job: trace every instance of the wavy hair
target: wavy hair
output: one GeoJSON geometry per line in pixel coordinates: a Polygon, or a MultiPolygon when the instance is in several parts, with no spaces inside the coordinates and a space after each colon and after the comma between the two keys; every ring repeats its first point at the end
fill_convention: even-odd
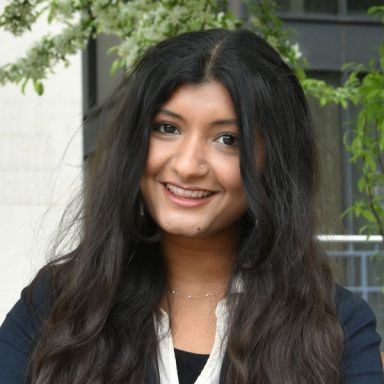
{"type": "Polygon", "coordinates": [[[242,230],[231,283],[240,275],[243,283],[243,292],[235,301],[228,299],[230,318],[226,351],[221,370],[220,384],[239,384],[336,384],[341,382],[341,359],[343,348],[343,335],[335,311],[335,284],[327,262],[314,239],[313,195],[316,189],[317,169],[314,135],[307,103],[298,80],[276,51],[251,31],[240,29],[235,31],[215,30],[186,33],[165,41],[149,49],[119,85],[108,101],[92,115],[90,122],[101,126],[104,132],[87,164],[87,174],[81,206],[69,228],[77,224],[78,245],[73,251],[50,262],[36,277],[35,282],[43,276],[49,280],[52,302],[31,359],[32,384],[135,383],[159,382],[157,363],[158,343],[154,319],[159,313],[161,300],[166,288],[166,272],[159,245],[159,231],[150,217],[140,215],[139,200],[140,182],[145,165],[153,116],[181,83],[196,84],[212,80],[220,82],[230,92],[239,124],[240,165],[242,180],[249,207],[241,226],[242,230]],[[263,168],[260,173],[256,165],[258,136],[263,140],[263,168]]]}

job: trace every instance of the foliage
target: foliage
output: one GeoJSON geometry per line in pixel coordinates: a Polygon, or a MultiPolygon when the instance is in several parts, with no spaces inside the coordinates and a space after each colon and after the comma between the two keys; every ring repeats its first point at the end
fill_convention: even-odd
{"type": "MultiPolygon", "coordinates": [[[[244,23],[226,10],[225,1],[205,0],[132,0],[13,0],[5,8],[0,18],[0,26],[18,36],[29,31],[38,18],[46,16],[49,23],[57,22],[63,25],[63,29],[59,34],[43,36],[22,58],[13,63],[0,67],[0,84],[10,83],[20,84],[23,90],[31,79],[35,89],[39,94],[43,93],[43,82],[59,62],[68,63],[68,56],[85,47],[89,38],[104,34],[115,36],[121,41],[109,51],[118,55],[111,68],[111,73],[128,68],[146,48],[168,37],[187,31],[220,27],[232,29],[244,23]]],[[[291,33],[283,29],[283,23],[277,15],[277,7],[272,0],[244,1],[250,10],[250,26],[276,48],[295,71],[307,92],[319,99],[322,105],[331,102],[341,102],[344,106],[348,97],[348,91],[341,87],[336,89],[319,80],[307,78],[305,73],[306,61],[302,56],[297,44],[291,43],[290,38],[291,33]]]]}
{"type": "MultiPolygon", "coordinates": [[[[199,30],[220,27],[232,29],[243,24],[243,20],[239,19],[226,10],[226,1],[212,0],[111,0],[12,0],[5,8],[0,18],[0,26],[18,36],[29,31],[38,18],[46,16],[49,23],[58,23],[63,25],[63,29],[59,34],[43,36],[22,58],[13,63],[0,67],[0,84],[11,83],[21,84],[22,91],[31,79],[35,89],[39,94],[43,93],[43,82],[59,62],[68,63],[68,56],[85,47],[89,38],[104,34],[116,36],[121,42],[109,50],[117,56],[111,68],[111,73],[128,68],[146,48],[168,37],[191,30],[199,30]]],[[[301,53],[297,44],[290,43],[291,32],[284,29],[283,24],[277,14],[277,7],[272,0],[243,0],[249,9],[251,27],[277,49],[294,70],[308,93],[319,99],[322,105],[332,102],[340,103],[345,107],[351,90],[341,87],[335,89],[322,81],[306,77],[305,70],[307,64],[301,53]]]]}
{"type": "MultiPolygon", "coordinates": [[[[349,102],[354,103],[359,111],[355,126],[345,140],[346,149],[351,152],[351,161],[355,163],[361,173],[357,186],[362,194],[344,214],[352,213],[358,217],[363,217],[368,223],[361,228],[359,232],[370,235],[379,233],[384,237],[384,73],[384,42],[379,50],[380,58],[379,66],[373,59],[368,68],[361,65],[344,65],[343,70],[350,71],[348,79],[342,86],[333,87],[320,80],[307,77],[305,70],[307,63],[296,46],[290,42],[291,33],[283,28],[283,23],[277,15],[276,6],[273,2],[267,0],[249,1],[247,2],[251,16],[250,21],[254,29],[278,50],[295,71],[307,94],[318,99],[321,107],[331,103],[347,108],[349,102]]],[[[370,7],[369,13],[379,15],[384,19],[384,6],[370,7]]]]}
{"type": "Polygon", "coordinates": [[[249,20],[251,26],[254,31],[270,43],[281,55],[285,60],[293,68],[300,79],[305,77],[304,67],[307,64],[299,49],[298,44],[292,44],[290,40],[292,32],[284,29],[282,20],[279,18],[277,13],[278,9],[277,5],[269,0],[261,0],[257,1],[247,0],[249,1],[244,1],[248,8],[248,11],[250,15],[249,20]]]}
{"type": "MultiPolygon", "coordinates": [[[[363,217],[367,223],[360,229],[360,233],[370,234],[379,233],[384,237],[384,42],[379,50],[379,62],[372,60],[368,67],[358,65],[354,67],[348,66],[353,69],[348,81],[356,86],[356,91],[351,99],[358,107],[359,111],[355,125],[350,137],[345,138],[346,149],[351,152],[351,161],[357,164],[361,171],[361,175],[357,183],[358,188],[364,197],[356,200],[347,212],[351,212],[358,217],[363,217]]],[[[369,13],[381,16],[384,22],[384,5],[370,8],[369,13]]]]}
{"type": "Polygon", "coordinates": [[[129,1],[115,0],[14,0],[8,3],[0,17],[0,27],[15,35],[19,36],[29,31],[38,18],[45,16],[49,24],[55,22],[63,26],[62,31],[54,36],[50,34],[42,37],[24,56],[15,62],[0,67],[0,85],[7,83],[13,83],[20,84],[23,91],[27,83],[31,80],[38,94],[43,94],[43,86],[42,82],[59,62],[68,63],[68,56],[85,47],[89,38],[104,34],[118,37],[122,42],[111,49],[116,52],[118,57],[113,64],[111,71],[114,72],[122,68],[126,68],[149,46],[171,36],[187,31],[220,27],[233,29],[242,23],[229,12],[225,11],[221,3],[213,0],[133,0],[129,1]]]}

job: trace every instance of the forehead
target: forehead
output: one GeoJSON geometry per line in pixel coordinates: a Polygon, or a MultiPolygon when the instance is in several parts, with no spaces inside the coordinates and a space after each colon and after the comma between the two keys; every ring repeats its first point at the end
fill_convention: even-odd
{"type": "Polygon", "coordinates": [[[236,117],[232,100],[228,91],[219,81],[209,81],[198,84],[194,84],[186,83],[178,86],[171,96],[162,106],[160,110],[165,109],[180,114],[186,118],[201,115],[214,119],[219,118],[234,118],[236,117]]]}

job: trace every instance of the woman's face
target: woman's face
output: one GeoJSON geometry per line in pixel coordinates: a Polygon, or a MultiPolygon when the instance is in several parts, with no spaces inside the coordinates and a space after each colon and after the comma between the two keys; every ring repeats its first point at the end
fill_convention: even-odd
{"type": "Polygon", "coordinates": [[[186,84],[179,86],[171,97],[160,109],[153,119],[153,129],[150,140],[148,157],[144,174],[141,183],[142,196],[146,207],[152,217],[162,230],[170,234],[186,236],[205,236],[229,229],[244,215],[247,206],[240,175],[238,139],[238,126],[231,98],[225,87],[219,82],[211,81],[196,85],[186,84]]]}

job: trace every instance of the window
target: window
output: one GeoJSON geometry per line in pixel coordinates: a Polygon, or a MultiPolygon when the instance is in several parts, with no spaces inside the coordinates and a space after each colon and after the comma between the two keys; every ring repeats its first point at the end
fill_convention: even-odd
{"type": "Polygon", "coordinates": [[[338,2],[334,0],[324,0],[320,1],[316,0],[278,0],[277,3],[282,11],[298,13],[314,13],[333,14],[337,14],[338,10],[338,2]]]}
{"type": "Polygon", "coordinates": [[[348,14],[361,15],[361,14],[365,15],[370,7],[380,5],[380,0],[347,0],[347,10],[348,14]]]}

